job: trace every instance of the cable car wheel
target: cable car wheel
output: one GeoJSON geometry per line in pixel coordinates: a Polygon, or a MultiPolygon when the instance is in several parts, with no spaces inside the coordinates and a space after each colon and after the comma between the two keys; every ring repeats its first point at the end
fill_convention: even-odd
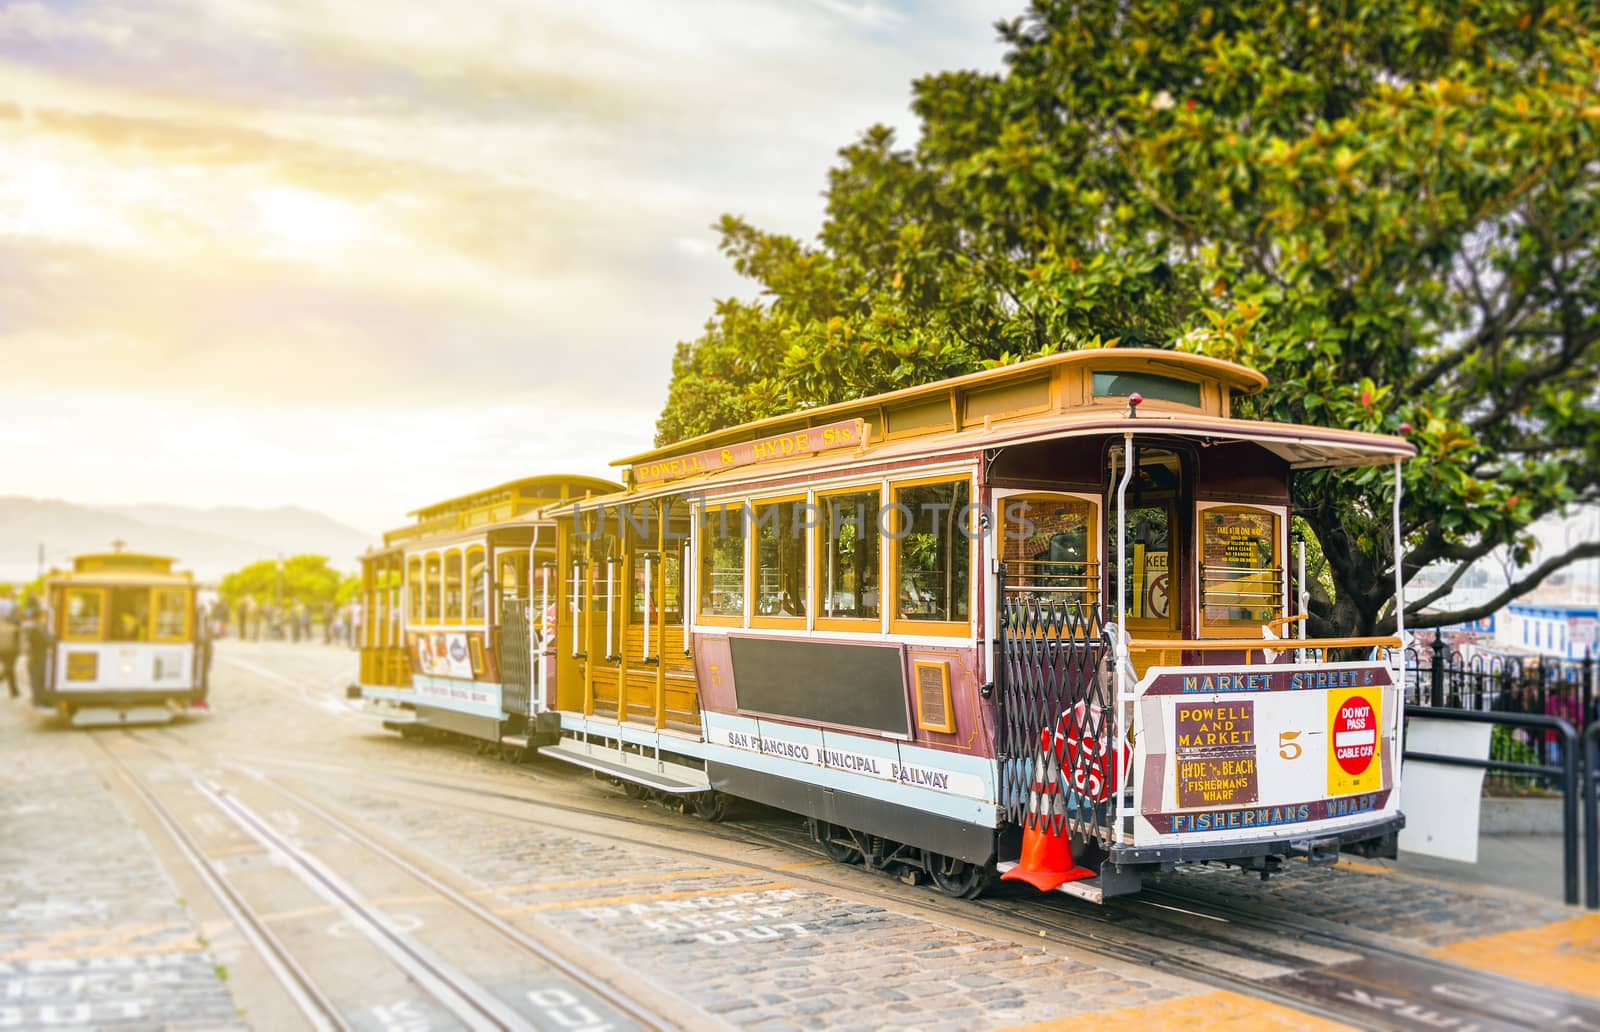
{"type": "Polygon", "coordinates": [[[821,821],[815,821],[813,834],[827,857],[834,862],[844,864],[859,864],[863,862],[863,854],[852,832],[847,829],[821,821]]]}
{"type": "Polygon", "coordinates": [[[722,821],[727,815],[727,796],[714,790],[697,793],[689,797],[690,803],[696,815],[702,819],[714,823],[722,821]]]}
{"type": "Polygon", "coordinates": [[[991,873],[988,868],[959,859],[931,852],[924,852],[924,867],[935,886],[941,893],[954,898],[975,899],[988,887],[991,880],[991,873]]]}

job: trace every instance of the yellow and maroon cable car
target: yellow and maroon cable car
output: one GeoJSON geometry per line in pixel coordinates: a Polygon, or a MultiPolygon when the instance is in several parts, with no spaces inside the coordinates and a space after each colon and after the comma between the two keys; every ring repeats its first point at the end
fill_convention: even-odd
{"type": "Polygon", "coordinates": [[[406,733],[423,727],[522,748],[537,731],[542,665],[539,661],[544,613],[537,606],[531,571],[554,557],[554,527],[530,516],[553,503],[619,490],[614,482],[578,476],[548,476],[523,479],[437,503],[413,512],[414,524],[385,533],[383,544],[362,556],[359,684],[350,691],[372,703],[411,711],[391,717],[387,725],[406,733]]]}
{"type": "Polygon", "coordinates": [[[209,647],[195,609],[196,586],[190,573],[173,570],[174,558],[116,551],[76,556],[71,572],[51,571],[45,583],[51,617],[52,655],[46,669],[46,684],[37,704],[57,708],[79,726],[166,722],[176,709],[204,702],[207,692],[209,647]]]}
{"type": "MultiPolygon", "coordinates": [[[[1143,873],[1180,861],[1223,861],[1269,872],[1290,855],[1331,862],[1341,850],[1392,855],[1402,819],[1398,794],[1402,674],[1397,637],[1281,642],[1304,617],[1290,566],[1290,482],[1300,470],[1393,465],[1397,540],[1399,467],[1415,450],[1399,437],[1237,418],[1233,401],[1266,385],[1260,373],[1225,361],[1169,351],[1111,349],[1076,352],[732,427],[626,459],[626,491],[550,506],[555,676],[548,703],[559,715],[562,740],[541,750],[634,787],[680,796],[715,817],[725,796],[753,799],[805,815],[830,856],[929,878],[948,894],[976,895],[999,870],[1091,899],[1137,890],[1143,873]]],[[[406,545],[407,578],[451,588],[443,553],[419,543],[406,545]]]]}

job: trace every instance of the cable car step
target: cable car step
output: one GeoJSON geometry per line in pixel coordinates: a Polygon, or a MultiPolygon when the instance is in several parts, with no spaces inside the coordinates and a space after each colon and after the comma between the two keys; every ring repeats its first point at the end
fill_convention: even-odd
{"type": "Polygon", "coordinates": [[[704,770],[634,754],[620,753],[613,749],[586,751],[581,744],[568,740],[556,745],[544,746],[537,751],[541,754],[670,794],[692,794],[710,791],[712,787],[704,770]]]}
{"type": "Polygon", "coordinates": [[[172,722],[173,711],[165,705],[135,705],[126,707],[106,706],[83,707],[74,712],[70,724],[75,727],[100,727],[142,724],[162,724],[172,722]]]}

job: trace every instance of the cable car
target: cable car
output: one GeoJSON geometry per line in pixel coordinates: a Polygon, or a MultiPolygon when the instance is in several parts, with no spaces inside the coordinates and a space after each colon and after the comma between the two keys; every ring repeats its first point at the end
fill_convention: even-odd
{"type": "Polygon", "coordinates": [[[423,729],[461,735],[519,750],[537,733],[542,667],[537,661],[549,615],[536,605],[531,572],[554,556],[554,528],[530,515],[551,504],[596,493],[615,493],[618,483],[579,476],[545,476],[519,480],[433,504],[411,513],[413,524],[385,533],[382,545],[361,556],[361,606],[359,682],[348,691],[387,715],[386,725],[407,735],[423,729]]]}
{"type": "Polygon", "coordinates": [[[45,582],[54,644],[39,705],[58,709],[77,727],[170,722],[176,710],[204,703],[208,689],[209,645],[195,610],[196,586],[190,573],[174,570],[173,558],[120,551],[75,556],[71,572],[51,571],[45,582]]]}
{"type": "Polygon", "coordinates": [[[929,880],[950,895],[976,895],[998,874],[1095,900],[1139,889],[1143,875],[1178,862],[1219,861],[1269,873],[1291,856],[1332,863],[1342,851],[1393,856],[1400,826],[1398,729],[1404,698],[1398,636],[1304,640],[1304,607],[1290,558],[1290,480],[1303,470],[1392,466],[1397,544],[1401,464],[1415,449],[1401,437],[1239,418],[1234,403],[1266,386],[1261,373],[1207,356],[1143,349],[1084,350],[748,423],[624,459],[626,490],[553,507],[554,685],[561,740],[539,751],[718,816],[727,797],[747,798],[805,815],[830,856],[929,880]]]}

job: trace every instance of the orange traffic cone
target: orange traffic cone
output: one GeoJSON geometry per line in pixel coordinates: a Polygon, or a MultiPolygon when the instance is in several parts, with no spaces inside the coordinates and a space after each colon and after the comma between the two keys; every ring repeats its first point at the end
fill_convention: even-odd
{"type": "Polygon", "coordinates": [[[1060,783],[1059,759],[1050,733],[1047,728],[1042,734],[1041,749],[1030,794],[1028,813],[1024,819],[1023,843],[1018,865],[1002,873],[1002,880],[1024,880],[1041,891],[1051,891],[1063,883],[1094,877],[1096,872],[1076,865],[1072,857],[1064,800],[1060,783]]]}

